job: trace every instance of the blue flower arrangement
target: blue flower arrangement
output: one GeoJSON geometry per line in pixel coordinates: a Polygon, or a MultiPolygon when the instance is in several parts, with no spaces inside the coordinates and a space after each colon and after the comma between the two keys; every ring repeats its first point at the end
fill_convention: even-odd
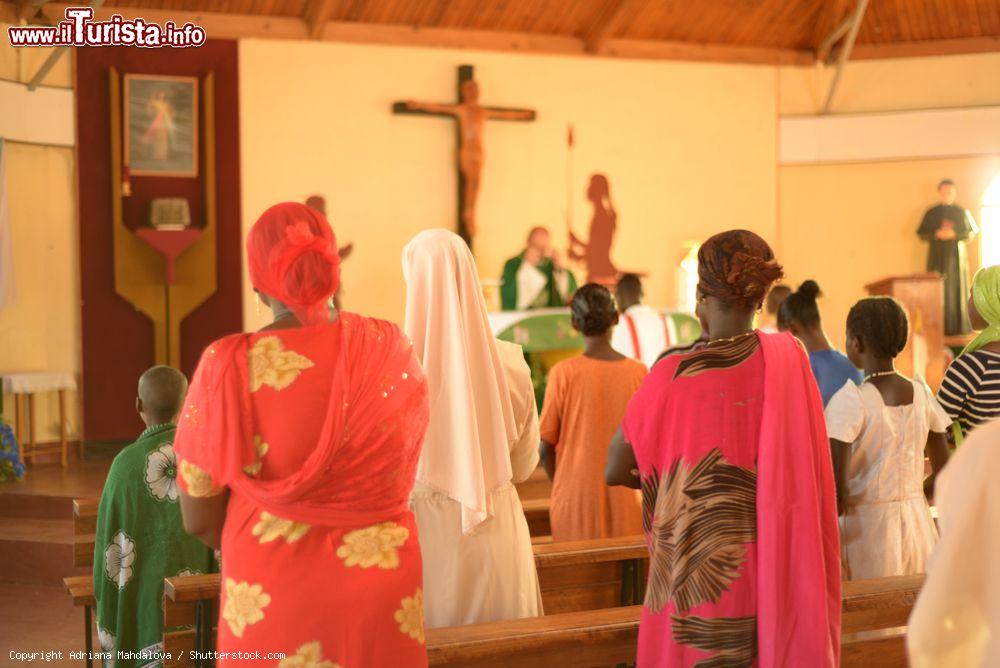
{"type": "Polygon", "coordinates": [[[24,467],[19,458],[19,447],[12,429],[10,425],[0,420],[0,482],[4,482],[21,478],[24,474],[24,467]]]}

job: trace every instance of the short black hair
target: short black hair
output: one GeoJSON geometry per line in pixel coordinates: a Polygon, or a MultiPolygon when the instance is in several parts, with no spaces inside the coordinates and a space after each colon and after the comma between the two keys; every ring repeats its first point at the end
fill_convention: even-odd
{"type": "Polygon", "coordinates": [[[188,387],[188,382],[183,373],[172,367],[164,365],[158,365],[149,369],[140,376],[138,387],[138,396],[142,403],[143,409],[149,416],[162,421],[168,421],[179,413],[183,404],[188,387]]]}
{"type": "Polygon", "coordinates": [[[861,299],[850,310],[847,320],[847,332],[849,337],[859,336],[875,356],[881,359],[892,359],[899,355],[906,345],[908,338],[908,319],[905,309],[899,301],[891,297],[879,296],[861,299]]]}
{"type": "Polygon", "coordinates": [[[622,294],[638,299],[643,295],[643,289],[640,277],[633,273],[626,273],[617,281],[616,291],[622,294]]]}
{"type": "Polygon", "coordinates": [[[572,326],[585,336],[598,336],[605,333],[618,322],[618,314],[614,298],[606,287],[595,283],[590,283],[581,287],[574,295],[571,302],[572,326]]]}
{"type": "Polygon", "coordinates": [[[939,189],[945,186],[955,186],[955,182],[951,179],[946,178],[941,180],[938,185],[938,189],[939,189]]]}
{"type": "Polygon", "coordinates": [[[782,301],[778,311],[778,324],[783,329],[787,329],[792,322],[798,322],[805,326],[818,325],[821,321],[816,298],[823,295],[817,282],[813,280],[805,280],[796,291],[791,293],[782,301]]]}

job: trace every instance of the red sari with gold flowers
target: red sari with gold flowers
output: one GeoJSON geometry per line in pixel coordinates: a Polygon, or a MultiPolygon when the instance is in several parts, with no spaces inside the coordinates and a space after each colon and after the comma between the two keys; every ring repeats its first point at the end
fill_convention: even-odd
{"type": "Polygon", "coordinates": [[[283,653],[286,659],[264,659],[259,664],[286,667],[426,666],[420,557],[416,526],[407,504],[428,416],[426,383],[408,341],[394,324],[343,312],[332,324],[224,337],[210,346],[201,359],[180,418],[175,443],[182,489],[191,496],[202,497],[231,491],[222,538],[222,586],[218,637],[219,665],[248,665],[248,660],[220,653],[283,653]]]}

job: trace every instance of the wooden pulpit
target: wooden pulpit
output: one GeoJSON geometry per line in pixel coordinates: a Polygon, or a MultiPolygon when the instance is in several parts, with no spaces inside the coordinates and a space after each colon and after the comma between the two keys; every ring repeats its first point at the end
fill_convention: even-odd
{"type": "Polygon", "coordinates": [[[943,323],[943,278],[939,273],[927,273],[888,277],[865,286],[868,293],[873,296],[890,296],[899,300],[906,308],[909,320],[909,338],[906,346],[896,360],[896,367],[899,372],[909,376],[919,375],[925,379],[933,391],[937,391],[948,364],[948,355],[945,347],[943,323]]]}

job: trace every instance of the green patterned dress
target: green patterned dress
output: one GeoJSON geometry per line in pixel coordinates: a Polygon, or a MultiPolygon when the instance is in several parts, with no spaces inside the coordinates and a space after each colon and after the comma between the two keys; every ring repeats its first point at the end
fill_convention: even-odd
{"type": "Polygon", "coordinates": [[[112,463],[101,499],[95,539],[94,578],[98,630],[102,655],[112,657],[104,664],[120,667],[162,666],[163,610],[163,582],[165,577],[217,571],[212,550],[184,531],[179,503],[173,442],[176,427],[171,423],[147,428],[135,442],[125,448],[112,463]]]}

